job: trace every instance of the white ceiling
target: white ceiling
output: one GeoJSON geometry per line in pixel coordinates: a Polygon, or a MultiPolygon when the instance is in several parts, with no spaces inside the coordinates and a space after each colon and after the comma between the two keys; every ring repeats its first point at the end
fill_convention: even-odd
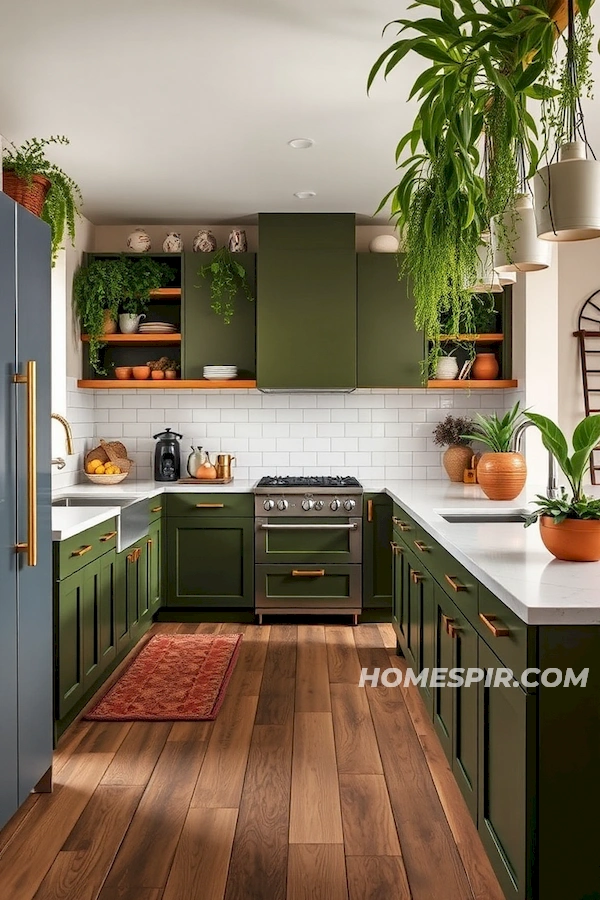
{"type": "Polygon", "coordinates": [[[402,15],[410,0],[106,0],[94,3],[78,0],[22,0],[3,7],[0,34],[0,133],[17,143],[33,135],[66,134],[72,143],[51,155],[80,184],[84,197],[84,214],[95,223],[251,222],[258,211],[355,211],[365,223],[395,180],[394,147],[415,115],[404,99],[420,66],[407,59],[386,85],[380,80],[367,98],[366,79],[372,62],[394,37],[392,29],[382,38],[382,25],[402,15]],[[306,151],[291,150],[286,142],[295,137],[312,137],[316,146],[306,151]],[[316,190],[317,196],[305,202],[294,198],[294,191],[316,190]]]}

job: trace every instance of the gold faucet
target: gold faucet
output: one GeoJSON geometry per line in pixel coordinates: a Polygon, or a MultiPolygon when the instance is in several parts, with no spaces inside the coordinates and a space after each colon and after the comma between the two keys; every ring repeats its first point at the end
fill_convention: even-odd
{"type": "MultiPolygon", "coordinates": [[[[53,412],[50,417],[59,422],[64,428],[66,436],[66,446],[68,455],[73,455],[74,453],[73,439],[71,427],[68,421],[62,416],[53,412]]],[[[66,464],[63,458],[52,459],[52,465],[57,465],[59,469],[64,468],[66,464]]]]}

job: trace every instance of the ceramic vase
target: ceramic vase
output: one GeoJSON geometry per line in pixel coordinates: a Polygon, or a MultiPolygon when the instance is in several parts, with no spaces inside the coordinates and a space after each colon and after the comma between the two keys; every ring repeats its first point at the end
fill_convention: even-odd
{"type": "Polygon", "coordinates": [[[458,374],[458,362],[453,356],[440,356],[437,360],[434,378],[440,380],[455,380],[458,374]]]}
{"type": "Polygon", "coordinates": [[[230,252],[247,252],[247,240],[245,230],[233,229],[230,233],[228,240],[228,248],[230,252]]]}
{"type": "Polygon", "coordinates": [[[451,482],[463,482],[464,474],[465,469],[469,468],[473,455],[473,451],[469,446],[462,444],[451,444],[445,451],[442,459],[444,468],[451,482]]]}
{"type": "Polygon", "coordinates": [[[499,371],[499,365],[494,353],[488,352],[483,353],[477,353],[471,371],[471,378],[478,380],[493,380],[497,378],[499,371]]]}
{"type": "Polygon", "coordinates": [[[209,230],[200,230],[193,239],[193,252],[211,252],[216,250],[217,246],[217,242],[213,233],[209,230]]]}
{"type": "Polygon", "coordinates": [[[168,232],[163,244],[163,251],[167,253],[181,253],[183,249],[183,243],[180,233],[168,232]]]}
{"type": "Polygon", "coordinates": [[[369,251],[375,253],[397,253],[399,250],[399,243],[398,238],[390,234],[382,234],[375,237],[369,242],[369,251]]]}
{"type": "Polygon", "coordinates": [[[130,334],[137,333],[141,320],[146,318],[145,314],[138,315],[130,314],[121,314],[119,317],[119,327],[121,332],[125,334],[130,334]]]}
{"type": "Polygon", "coordinates": [[[127,237],[127,245],[128,249],[134,252],[148,252],[151,248],[151,239],[145,230],[141,228],[137,228],[127,237]]]}
{"type": "Polygon", "coordinates": [[[525,485],[527,474],[525,459],[520,453],[512,452],[497,453],[487,452],[481,456],[477,468],[477,475],[478,481],[483,491],[490,500],[513,500],[519,495],[525,485]]]}

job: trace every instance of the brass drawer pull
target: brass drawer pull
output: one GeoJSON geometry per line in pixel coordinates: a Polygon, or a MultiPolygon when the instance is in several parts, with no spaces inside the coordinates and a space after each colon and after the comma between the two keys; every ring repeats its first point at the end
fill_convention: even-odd
{"type": "Polygon", "coordinates": [[[416,541],[413,541],[414,546],[421,552],[429,552],[430,549],[424,542],[415,540],[416,541]]]}
{"type": "Polygon", "coordinates": [[[71,553],[71,557],[81,557],[88,552],[92,550],[92,545],[86,545],[77,550],[76,550],[71,553]]]}
{"type": "Polygon", "coordinates": [[[510,635],[509,629],[504,625],[496,625],[495,622],[499,621],[495,615],[486,615],[480,612],[479,617],[489,630],[493,633],[494,637],[505,637],[510,635]]]}
{"type": "Polygon", "coordinates": [[[444,577],[447,582],[452,588],[456,592],[468,591],[468,587],[457,580],[456,576],[451,576],[445,573],[444,577]]]}
{"type": "Polygon", "coordinates": [[[148,539],[147,541],[147,545],[150,549],[151,548],[153,544],[153,540],[152,539],[148,539]]]}
{"type": "Polygon", "coordinates": [[[162,511],[162,506],[163,505],[151,508],[151,513],[156,513],[162,511]]]}
{"type": "Polygon", "coordinates": [[[100,541],[103,542],[107,542],[113,538],[116,537],[117,533],[116,531],[112,531],[100,537],[100,541]]]}
{"type": "Polygon", "coordinates": [[[450,634],[450,628],[454,620],[450,617],[442,613],[441,616],[442,624],[446,633],[450,634]]]}
{"type": "Polygon", "coordinates": [[[131,564],[135,563],[135,562],[139,561],[142,552],[140,548],[135,548],[132,553],[127,556],[127,561],[131,564]]]}
{"type": "Polygon", "coordinates": [[[292,570],[292,577],[321,577],[325,576],[325,569],[320,569],[318,570],[292,570]]]}
{"type": "Polygon", "coordinates": [[[221,503],[198,503],[195,508],[202,509],[223,509],[225,504],[221,503]]]}
{"type": "Polygon", "coordinates": [[[397,555],[402,554],[403,550],[403,548],[395,542],[394,541],[390,541],[390,545],[392,552],[393,555],[397,555]]]}
{"type": "Polygon", "coordinates": [[[369,523],[373,521],[373,501],[374,500],[370,499],[367,502],[367,520],[369,523]]]}
{"type": "Polygon", "coordinates": [[[424,580],[425,576],[420,572],[413,570],[411,572],[411,578],[414,583],[417,584],[424,580]]]}
{"type": "Polygon", "coordinates": [[[401,532],[403,532],[411,530],[410,526],[407,523],[403,522],[396,517],[392,516],[393,525],[394,523],[398,527],[401,532]]]}
{"type": "Polygon", "coordinates": [[[448,633],[451,638],[455,638],[459,631],[459,629],[452,623],[451,622],[448,626],[448,633]]]}

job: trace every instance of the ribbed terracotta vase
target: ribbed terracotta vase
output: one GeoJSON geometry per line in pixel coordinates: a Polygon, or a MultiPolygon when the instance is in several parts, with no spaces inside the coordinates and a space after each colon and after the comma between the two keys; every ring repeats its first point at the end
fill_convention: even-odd
{"type": "Polygon", "coordinates": [[[539,520],[541,538],[546,548],[558,559],[569,561],[579,561],[583,562],[600,560],[600,521],[596,520],[566,519],[557,525],[551,516],[542,516],[539,520]]]}
{"type": "Polygon", "coordinates": [[[476,356],[471,371],[471,378],[479,380],[493,380],[497,378],[499,371],[499,365],[494,353],[485,352],[476,354],[476,356]]]}
{"type": "Polygon", "coordinates": [[[492,500],[512,500],[517,497],[522,490],[526,482],[527,472],[525,459],[520,453],[512,452],[497,453],[487,452],[481,456],[477,468],[477,475],[478,481],[487,497],[492,500]]]}
{"type": "Polygon", "coordinates": [[[103,332],[105,335],[117,333],[117,322],[113,318],[110,310],[104,310],[103,332]]]}
{"type": "Polygon", "coordinates": [[[451,482],[463,482],[464,470],[469,467],[473,455],[473,451],[469,446],[457,444],[451,444],[446,450],[442,459],[445,470],[451,482]]]}

